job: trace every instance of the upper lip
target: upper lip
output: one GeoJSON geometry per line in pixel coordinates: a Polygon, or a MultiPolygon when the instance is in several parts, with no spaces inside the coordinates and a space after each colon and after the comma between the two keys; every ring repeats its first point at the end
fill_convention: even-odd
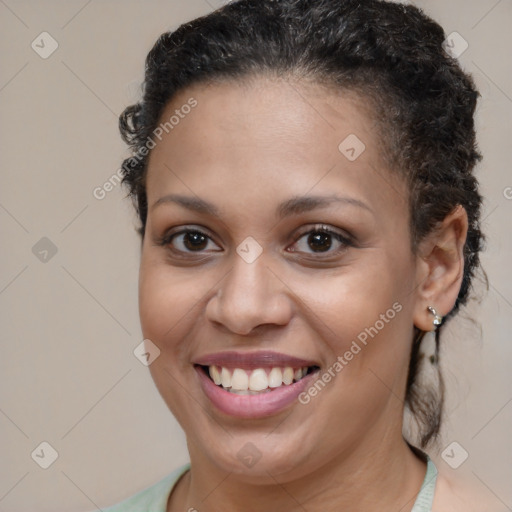
{"type": "Polygon", "coordinates": [[[242,352],[234,351],[221,352],[204,355],[193,361],[194,364],[204,366],[212,366],[212,365],[229,368],[253,369],[265,367],[290,367],[297,368],[309,366],[319,366],[316,362],[273,351],[242,352]]]}

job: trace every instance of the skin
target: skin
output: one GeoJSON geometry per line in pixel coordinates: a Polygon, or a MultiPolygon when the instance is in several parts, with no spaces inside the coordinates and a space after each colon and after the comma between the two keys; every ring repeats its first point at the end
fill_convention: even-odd
{"type": "MultiPolygon", "coordinates": [[[[158,390],[186,433],[192,468],[180,480],[169,499],[168,511],[291,510],[410,511],[425,476],[426,464],[414,455],[402,437],[403,400],[414,324],[425,331],[434,329],[427,305],[433,305],[442,316],[454,306],[463,274],[462,250],[467,232],[467,216],[461,206],[448,216],[438,230],[422,242],[416,255],[411,252],[407,188],[397,173],[386,168],[368,101],[350,92],[335,93],[319,85],[260,77],[244,82],[192,86],[175,97],[161,117],[164,121],[193,96],[199,104],[171,131],[163,137],[150,154],[147,178],[148,218],[142,248],[139,289],[140,318],[144,337],[153,341],[162,353],[149,367],[158,390]],[[325,370],[350,348],[352,341],[398,301],[402,308],[308,405],[295,403],[279,414],[253,420],[236,419],[219,412],[202,392],[192,361],[202,355],[227,350],[249,351],[272,350],[316,361],[325,370]],[[279,220],[275,212],[278,205],[294,196],[334,194],[362,201],[368,208],[341,202],[279,220]],[[307,236],[320,223],[354,238],[353,246],[341,244],[332,236],[329,251],[317,253],[307,236]],[[204,199],[219,208],[220,217],[191,211],[168,201],[152,207],[163,195],[178,194],[204,199]],[[199,254],[184,244],[183,234],[164,246],[159,242],[166,232],[199,229],[210,237],[199,254]],[[356,134],[367,148],[355,161],[349,161],[337,148],[349,134],[356,134]],[[264,252],[248,265],[235,250],[248,235],[257,240],[264,252]],[[263,455],[250,469],[236,457],[239,450],[250,441],[263,455]]],[[[441,497],[436,506],[442,511],[448,500],[441,497]]]]}

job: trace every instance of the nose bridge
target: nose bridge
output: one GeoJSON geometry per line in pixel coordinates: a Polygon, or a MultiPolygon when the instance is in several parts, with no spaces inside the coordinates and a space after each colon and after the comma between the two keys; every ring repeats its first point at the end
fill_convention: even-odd
{"type": "Polygon", "coordinates": [[[260,301],[267,287],[267,276],[268,270],[262,258],[251,263],[248,263],[238,256],[236,256],[232,270],[228,275],[223,286],[221,286],[221,292],[225,299],[237,299],[238,304],[246,303],[247,304],[251,303],[255,305],[260,301]]]}
{"type": "MultiPolygon", "coordinates": [[[[210,320],[223,324],[230,330],[239,334],[247,334],[259,325],[266,324],[284,325],[289,321],[291,310],[289,299],[283,292],[283,284],[268,267],[270,262],[264,254],[259,255],[255,260],[245,259],[243,255],[235,254],[232,269],[219,284],[217,292],[210,302],[207,312],[210,320]]],[[[241,252],[245,247],[241,243],[239,248],[241,252]]]]}

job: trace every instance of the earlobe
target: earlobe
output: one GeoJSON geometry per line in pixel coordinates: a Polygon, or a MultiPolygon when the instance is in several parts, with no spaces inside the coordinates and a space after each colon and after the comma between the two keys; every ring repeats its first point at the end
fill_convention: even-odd
{"type": "Polygon", "coordinates": [[[416,301],[414,316],[414,325],[424,331],[434,330],[437,326],[434,322],[435,318],[443,317],[451,311],[459,294],[464,272],[464,248],[468,227],[467,213],[460,204],[441,222],[438,228],[422,240],[418,248],[417,260],[416,301]],[[435,313],[429,310],[429,306],[434,309],[435,313]]]}

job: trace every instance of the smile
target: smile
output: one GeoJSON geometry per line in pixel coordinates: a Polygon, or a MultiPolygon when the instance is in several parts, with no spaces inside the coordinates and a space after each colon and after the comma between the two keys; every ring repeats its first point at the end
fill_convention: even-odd
{"type": "Polygon", "coordinates": [[[243,353],[225,352],[205,357],[195,362],[194,366],[199,377],[201,388],[211,403],[224,414],[241,418],[255,418],[269,416],[279,413],[296,401],[299,395],[321,368],[313,362],[272,352],[243,353]]]}
{"type": "Polygon", "coordinates": [[[315,366],[307,367],[307,366],[295,369],[289,366],[283,368],[279,367],[267,368],[259,368],[252,370],[247,370],[240,368],[231,369],[211,365],[202,369],[206,372],[207,371],[211,379],[215,384],[232,393],[240,395],[252,395],[270,392],[283,386],[287,386],[299,381],[309,373],[315,370],[315,366]]]}

